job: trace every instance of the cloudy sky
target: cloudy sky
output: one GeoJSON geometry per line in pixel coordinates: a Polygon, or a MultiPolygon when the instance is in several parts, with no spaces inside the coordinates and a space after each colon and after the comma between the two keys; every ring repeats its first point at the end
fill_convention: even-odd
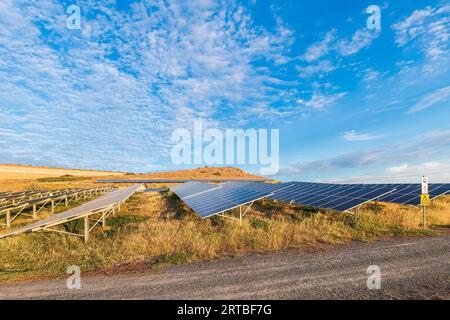
{"type": "MultiPolygon", "coordinates": [[[[172,148],[171,133],[178,128],[190,128],[194,120],[202,120],[211,128],[276,128],[280,130],[280,172],[274,177],[283,180],[389,182],[394,181],[419,182],[422,174],[428,174],[433,182],[450,182],[450,81],[449,62],[450,6],[447,1],[365,1],[361,0],[271,1],[216,1],[212,0],[170,1],[112,1],[1,0],[0,8],[0,162],[144,172],[193,167],[188,165],[174,165],[169,155],[172,148]],[[371,4],[381,7],[381,30],[367,28],[367,9],[371,4]],[[67,28],[68,8],[73,3],[81,8],[81,26],[80,30],[67,28]]],[[[259,167],[249,165],[242,168],[258,173],[259,167]]]]}

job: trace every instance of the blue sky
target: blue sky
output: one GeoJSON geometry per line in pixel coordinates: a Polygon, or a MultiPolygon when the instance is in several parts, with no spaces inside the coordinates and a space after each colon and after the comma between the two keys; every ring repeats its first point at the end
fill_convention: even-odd
{"type": "MultiPolygon", "coordinates": [[[[389,182],[393,181],[418,182],[422,174],[430,175],[431,181],[450,182],[450,80],[449,63],[450,5],[445,1],[218,1],[210,0],[188,1],[36,1],[2,0],[0,6],[0,162],[143,172],[189,168],[193,166],[173,165],[170,160],[171,134],[177,128],[190,128],[194,120],[202,119],[212,128],[280,128],[280,172],[274,177],[283,180],[389,182]],[[81,30],[68,30],[66,9],[72,3],[81,7],[81,30]],[[381,30],[371,30],[366,27],[368,5],[378,5],[381,9],[381,30]]],[[[258,166],[241,166],[247,170],[258,174],[258,166]]]]}

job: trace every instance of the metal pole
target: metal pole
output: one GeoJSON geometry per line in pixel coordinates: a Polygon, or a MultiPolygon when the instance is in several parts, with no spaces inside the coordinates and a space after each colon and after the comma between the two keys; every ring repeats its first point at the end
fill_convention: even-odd
{"type": "Polygon", "coordinates": [[[242,206],[239,207],[240,215],[240,219],[239,217],[240,225],[242,225],[242,206]]]}
{"type": "Polygon", "coordinates": [[[6,228],[10,228],[11,219],[10,215],[10,211],[8,209],[6,212],[6,228]]]}
{"type": "Polygon", "coordinates": [[[104,228],[106,225],[106,215],[104,210],[102,213],[102,227],[104,228]]]}
{"type": "Polygon", "coordinates": [[[90,217],[86,216],[84,218],[84,242],[86,243],[88,241],[89,235],[89,218],[90,217]]]}
{"type": "Polygon", "coordinates": [[[424,205],[421,207],[423,208],[422,212],[423,210],[422,214],[423,212],[423,228],[425,231],[426,227],[426,210],[424,205]]]}

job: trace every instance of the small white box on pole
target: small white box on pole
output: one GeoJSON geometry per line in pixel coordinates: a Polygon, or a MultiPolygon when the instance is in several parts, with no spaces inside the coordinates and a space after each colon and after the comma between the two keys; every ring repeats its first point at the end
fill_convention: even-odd
{"type": "Polygon", "coordinates": [[[422,179],[422,194],[428,194],[428,177],[423,176],[422,179]]]}

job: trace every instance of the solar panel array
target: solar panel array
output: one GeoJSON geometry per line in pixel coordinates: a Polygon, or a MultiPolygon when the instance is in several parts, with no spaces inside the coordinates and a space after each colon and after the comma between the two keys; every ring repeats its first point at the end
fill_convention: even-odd
{"type": "Polygon", "coordinates": [[[241,188],[256,191],[273,192],[282,190],[294,185],[295,184],[291,182],[285,183],[273,183],[251,182],[246,182],[233,181],[226,183],[222,184],[222,186],[230,188],[241,188]]]}
{"type": "Polygon", "coordinates": [[[339,211],[346,211],[359,206],[365,203],[381,197],[394,191],[395,189],[391,187],[378,187],[359,185],[345,185],[318,183],[294,182],[293,186],[279,191],[275,191],[273,196],[269,197],[275,200],[290,202],[294,202],[298,204],[312,206],[339,211]]]}
{"type": "Polygon", "coordinates": [[[89,215],[89,213],[124,201],[140,189],[142,189],[144,185],[135,185],[130,187],[110,192],[96,199],[74,208],[52,216],[5,234],[0,235],[0,238],[2,238],[22,233],[35,231],[64,222],[81,217],[85,215],[89,215]]]}
{"type": "Polygon", "coordinates": [[[152,193],[152,192],[156,193],[160,193],[168,190],[166,189],[168,188],[147,188],[143,190],[143,192],[148,193],[152,193]]]}
{"type": "Polygon", "coordinates": [[[187,183],[181,184],[170,188],[179,198],[183,199],[190,196],[221,187],[220,185],[215,185],[204,183],[192,181],[187,183]]]}
{"type": "Polygon", "coordinates": [[[226,211],[266,197],[272,194],[271,192],[250,190],[244,188],[240,189],[223,187],[224,188],[218,188],[202,193],[197,194],[183,199],[184,202],[203,218],[206,218],[213,215],[221,213],[226,211]]]}
{"type": "MultiPolygon", "coordinates": [[[[368,186],[375,188],[382,187],[386,187],[395,188],[396,190],[392,193],[388,195],[381,197],[379,201],[386,202],[397,203],[401,204],[414,205],[416,206],[420,204],[421,184],[368,184],[368,186]]],[[[429,190],[430,199],[434,199],[450,192],[450,184],[437,184],[429,184],[428,188],[429,190]]]]}
{"type": "MultiPolygon", "coordinates": [[[[347,211],[374,200],[388,202],[416,205],[420,204],[421,184],[337,184],[302,182],[268,183],[249,181],[229,181],[219,185],[197,182],[190,182],[180,185],[171,188],[181,199],[203,218],[240,206],[265,197],[276,200],[289,202],[339,211],[347,211]]],[[[429,184],[429,193],[431,199],[450,192],[450,184],[429,184]]]]}
{"type": "Polygon", "coordinates": [[[234,183],[227,183],[219,185],[215,185],[197,182],[192,182],[169,188],[177,195],[192,209],[203,218],[204,218],[244,205],[273,194],[271,190],[267,191],[262,188],[259,191],[255,186],[254,189],[246,188],[249,183],[240,181],[236,184],[234,183]]]}
{"type": "MultiPolygon", "coordinates": [[[[347,211],[373,200],[418,205],[420,201],[421,185],[417,184],[337,184],[300,182],[270,183],[243,181],[230,181],[220,185],[216,185],[198,182],[190,182],[171,188],[181,199],[203,218],[222,212],[265,197],[276,200],[289,202],[339,211],[347,211]]],[[[450,184],[429,184],[430,199],[449,192],[450,184]]]]}

